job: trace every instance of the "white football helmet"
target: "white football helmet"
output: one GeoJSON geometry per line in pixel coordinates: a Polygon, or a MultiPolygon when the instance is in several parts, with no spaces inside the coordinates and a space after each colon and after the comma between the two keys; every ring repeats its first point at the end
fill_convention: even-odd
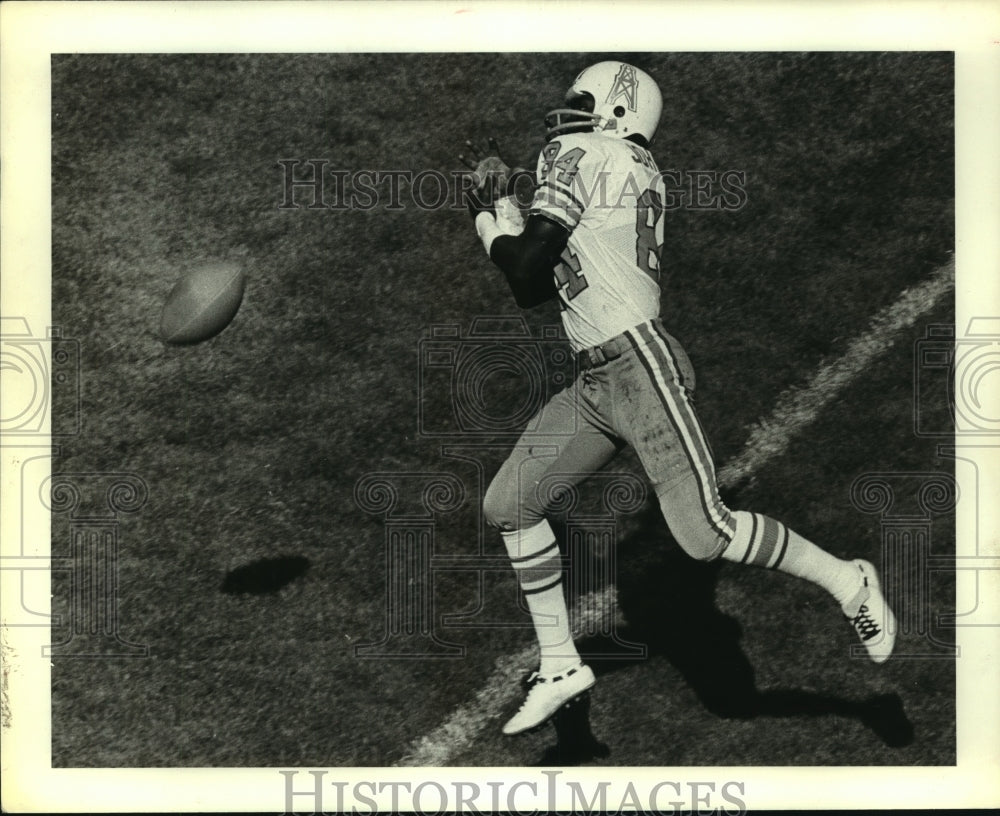
{"type": "Polygon", "coordinates": [[[630,64],[616,61],[605,61],[586,68],[577,76],[566,96],[566,107],[553,110],[545,118],[548,139],[561,133],[593,131],[624,138],[641,134],[649,143],[656,131],[662,110],[662,96],[653,78],[644,71],[630,64]]]}

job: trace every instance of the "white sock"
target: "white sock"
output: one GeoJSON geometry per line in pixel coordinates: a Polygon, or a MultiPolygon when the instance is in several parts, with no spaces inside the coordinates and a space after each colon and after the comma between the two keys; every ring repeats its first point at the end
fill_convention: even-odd
{"type": "Polygon", "coordinates": [[[770,517],[744,511],[736,511],[731,515],[736,523],[736,536],[721,556],[728,560],[778,570],[813,582],[830,592],[842,608],[850,603],[859,590],[859,570],[853,562],[837,558],[770,517]]]}
{"type": "Polygon", "coordinates": [[[569,625],[569,615],[563,591],[561,555],[549,524],[544,520],[538,524],[523,530],[502,532],[502,536],[517,575],[531,615],[540,649],[540,674],[557,673],[580,662],[569,625]]]}

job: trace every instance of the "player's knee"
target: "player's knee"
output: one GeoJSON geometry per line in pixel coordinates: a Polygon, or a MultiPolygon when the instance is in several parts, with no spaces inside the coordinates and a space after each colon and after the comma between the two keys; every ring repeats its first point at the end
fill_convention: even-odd
{"type": "Polygon", "coordinates": [[[521,525],[519,521],[520,512],[519,507],[520,502],[518,492],[508,481],[502,478],[501,473],[489,485],[483,500],[483,511],[487,524],[502,531],[507,531],[518,529],[521,525]]]}
{"type": "Polygon", "coordinates": [[[677,513],[668,513],[668,508],[664,508],[664,515],[667,520],[671,533],[678,544],[688,556],[700,561],[711,561],[717,559],[725,549],[729,540],[726,535],[727,529],[724,524],[710,524],[702,513],[681,514],[677,513]]]}
{"type": "Polygon", "coordinates": [[[511,506],[511,502],[503,485],[499,484],[499,480],[495,479],[490,483],[483,500],[483,511],[486,522],[492,527],[502,530],[513,530],[513,512],[511,506]]]}
{"type": "Polygon", "coordinates": [[[727,541],[725,537],[707,525],[701,527],[685,530],[680,533],[675,533],[675,539],[688,556],[700,561],[712,561],[717,559],[725,548],[727,541]]]}
{"type": "Polygon", "coordinates": [[[691,470],[674,481],[657,484],[656,491],[662,513],[674,538],[687,555],[699,561],[712,561],[720,557],[728,546],[734,531],[732,513],[716,494],[713,500],[708,500],[707,493],[715,494],[714,490],[706,490],[706,484],[691,470]]]}
{"type": "Polygon", "coordinates": [[[483,512],[487,524],[502,531],[520,530],[539,523],[545,516],[540,507],[536,509],[533,502],[526,500],[517,484],[503,477],[505,472],[501,471],[489,486],[483,500],[483,512]]]}

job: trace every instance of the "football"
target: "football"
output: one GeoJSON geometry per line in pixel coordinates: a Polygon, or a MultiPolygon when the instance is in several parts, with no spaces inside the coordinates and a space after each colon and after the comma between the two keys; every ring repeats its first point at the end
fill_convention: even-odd
{"type": "Polygon", "coordinates": [[[245,288],[246,276],[241,266],[232,262],[213,262],[197,266],[184,274],[169,293],[162,310],[160,324],[160,337],[167,343],[178,345],[194,344],[212,338],[223,330],[233,319],[241,304],[245,288]]]}

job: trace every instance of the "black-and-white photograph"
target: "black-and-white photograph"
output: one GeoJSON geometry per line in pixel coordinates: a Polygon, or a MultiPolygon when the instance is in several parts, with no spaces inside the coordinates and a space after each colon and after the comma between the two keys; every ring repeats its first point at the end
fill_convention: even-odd
{"type": "MultiPolygon", "coordinates": [[[[82,48],[49,56],[50,187],[49,320],[3,306],[4,389],[19,388],[2,413],[14,507],[34,506],[48,522],[42,542],[26,523],[5,547],[5,621],[42,637],[50,769],[265,769],[274,791],[264,810],[534,810],[536,799],[576,810],[706,808],[740,813],[756,804],[748,776],[768,769],[927,768],[929,774],[958,766],[963,624],[991,633],[989,549],[976,538],[988,475],[964,445],[996,443],[1000,319],[991,303],[956,313],[956,49],[839,47],[603,49],[431,46],[395,31],[391,49],[371,44],[304,53],[225,48],[82,48]],[[532,769],[528,792],[476,775],[451,783],[446,769],[532,769]],[[383,771],[421,770],[423,785],[379,782],[383,771]],[[621,770],[645,781],[623,799],[621,770]]],[[[5,733],[18,709],[5,700],[5,733]]]]}

